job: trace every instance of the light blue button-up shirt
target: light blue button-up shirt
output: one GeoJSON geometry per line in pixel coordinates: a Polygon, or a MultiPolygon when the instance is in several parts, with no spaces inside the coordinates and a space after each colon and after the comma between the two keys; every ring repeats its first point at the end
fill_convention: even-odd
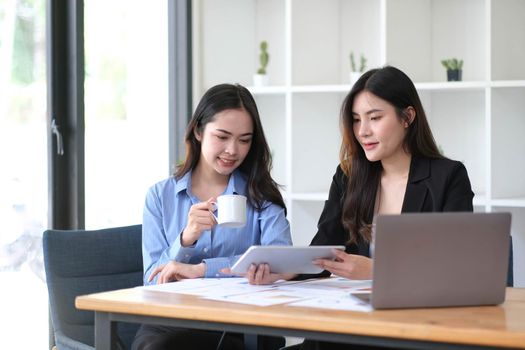
{"type": "MultiPolygon", "coordinates": [[[[182,247],[180,236],[187,223],[190,207],[201,201],[191,193],[191,171],[179,180],[171,177],[152,186],[147,193],[143,215],[142,244],[144,271],[144,284],[150,284],[148,280],[151,273],[156,267],[165,264],[171,260],[191,264],[206,263],[206,272],[205,277],[224,277],[220,270],[227,267],[231,267],[240,256],[252,245],[292,245],[289,223],[285,216],[284,209],[278,205],[266,202],[263,210],[258,211],[247,200],[247,221],[245,226],[241,228],[227,228],[216,225],[210,230],[204,231],[196,243],[192,246],[182,247]]],[[[237,194],[246,195],[246,178],[239,170],[233,172],[223,194],[237,194]]]]}

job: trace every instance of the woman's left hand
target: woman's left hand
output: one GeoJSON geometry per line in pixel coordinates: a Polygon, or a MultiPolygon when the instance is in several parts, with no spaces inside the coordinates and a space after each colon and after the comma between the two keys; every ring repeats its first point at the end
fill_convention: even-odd
{"type": "Polygon", "coordinates": [[[314,264],[332,273],[332,274],[350,279],[358,280],[371,279],[372,277],[372,259],[364,256],[352,254],[348,254],[340,250],[335,250],[336,260],[320,259],[314,260],[314,264]]]}
{"type": "Polygon", "coordinates": [[[205,263],[195,264],[187,264],[174,261],[171,261],[166,264],[157,267],[151,274],[148,281],[151,282],[158,274],[157,284],[160,284],[175,281],[182,279],[187,279],[204,277],[206,269],[205,263]]]}

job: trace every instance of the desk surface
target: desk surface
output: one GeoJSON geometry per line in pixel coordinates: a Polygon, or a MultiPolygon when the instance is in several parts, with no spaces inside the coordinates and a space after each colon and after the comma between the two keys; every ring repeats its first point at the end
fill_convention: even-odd
{"type": "Polygon", "coordinates": [[[520,348],[525,349],[525,289],[508,288],[505,303],[498,306],[422,309],[380,310],[369,313],[296,307],[281,305],[263,307],[207,300],[187,295],[149,291],[135,288],[76,297],[76,308],[100,312],[139,315],[258,326],[303,330],[310,331],[415,340],[484,346],[520,348]]]}

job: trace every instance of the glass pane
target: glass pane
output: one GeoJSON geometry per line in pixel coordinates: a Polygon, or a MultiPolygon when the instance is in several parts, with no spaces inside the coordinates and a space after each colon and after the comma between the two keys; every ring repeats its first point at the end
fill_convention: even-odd
{"type": "Polygon", "coordinates": [[[47,151],[46,128],[46,81],[45,58],[45,0],[0,0],[0,162],[2,166],[0,173],[0,288],[2,295],[0,299],[0,322],[2,348],[23,349],[48,349],[48,303],[43,266],[41,236],[47,224],[47,151]]]}
{"type": "Polygon", "coordinates": [[[144,2],[120,0],[108,1],[85,1],[85,62],[86,66],[85,89],[85,138],[86,228],[101,228],[142,223],[142,209],[147,188],[157,181],[169,175],[168,137],[168,78],[167,1],[144,2]]]}

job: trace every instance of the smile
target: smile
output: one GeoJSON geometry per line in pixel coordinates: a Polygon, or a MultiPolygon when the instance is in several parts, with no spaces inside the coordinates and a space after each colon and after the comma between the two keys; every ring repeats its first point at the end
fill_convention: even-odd
{"type": "Polygon", "coordinates": [[[368,150],[372,150],[373,149],[380,143],[378,142],[375,142],[371,143],[363,143],[362,145],[364,149],[368,151],[368,150]]]}
{"type": "Polygon", "coordinates": [[[236,159],[228,159],[220,158],[220,157],[218,158],[221,163],[225,166],[231,166],[235,164],[236,163],[236,159]]]}

